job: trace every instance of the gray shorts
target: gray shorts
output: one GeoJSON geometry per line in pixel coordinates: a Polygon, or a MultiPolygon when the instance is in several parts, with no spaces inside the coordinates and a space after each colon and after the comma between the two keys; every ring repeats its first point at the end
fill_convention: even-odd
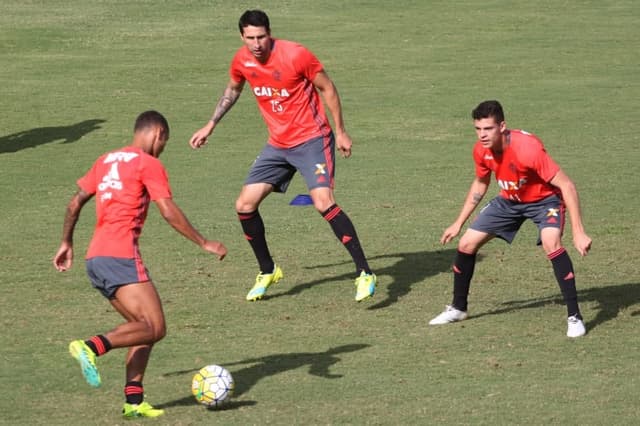
{"type": "MultiPolygon", "coordinates": [[[[563,232],[565,221],[565,207],[563,202],[557,195],[552,195],[535,203],[519,203],[507,200],[499,196],[493,199],[483,208],[470,226],[474,230],[494,235],[510,243],[512,242],[525,219],[531,219],[536,225],[539,231],[547,227],[559,228],[563,232]]],[[[541,245],[540,236],[536,244],[541,245]]]]}
{"type": "Polygon", "coordinates": [[[94,288],[100,291],[107,299],[113,299],[118,288],[130,284],[148,281],[151,280],[147,269],[140,259],[133,259],[102,256],[98,256],[86,260],[86,271],[94,288]]]}
{"type": "Polygon", "coordinates": [[[335,142],[333,132],[327,136],[323,136],[312,139],[292,148],[284,149],[267,144],[259,155],[249,171],[245,184],[266,183],[273,185],[275,192],[285,193],[290,183],[297,170],[302,175],[309,190],[320,187],[334,188],[335,142]]]}

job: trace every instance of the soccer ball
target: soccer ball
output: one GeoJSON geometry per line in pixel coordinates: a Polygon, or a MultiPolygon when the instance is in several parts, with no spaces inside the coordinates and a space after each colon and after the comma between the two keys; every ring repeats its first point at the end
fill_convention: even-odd
{"type": "Polygon", "coordinates": [[[222,367],[217,365],[208,365],[199,370],[194,376],[192,382],[192,392],[198,402],[210,408],[218,408],[225,404],[233,394],[234,386],[234,381],[229,371],[222,367]]]}

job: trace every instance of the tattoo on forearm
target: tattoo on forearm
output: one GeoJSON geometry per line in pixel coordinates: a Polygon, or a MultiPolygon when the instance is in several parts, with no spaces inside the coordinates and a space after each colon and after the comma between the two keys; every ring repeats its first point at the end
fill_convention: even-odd
{"type": "Polygon", "coordinates": [[[66,212],[63,224],[63,231],[62,240],[72,243],[73,239],[74,229],[79,217],[79,212],[75,210],[75,206],[69,206],[66,212]]]}
{"type": "Polygon", "coordinates": [[[479,204],[483,197],[483,195],[479,193],[473,193],[472,196],[472,203],[475,205],[479,204]]]}
{"type": "Polygon", "coordinates": [[[226,89],[222,96],[219,100],[211,120],[216,123],[220,121],[224,115],[228,112],[235,103],[239,97],[240,93],[230,89],[226,89]]]}

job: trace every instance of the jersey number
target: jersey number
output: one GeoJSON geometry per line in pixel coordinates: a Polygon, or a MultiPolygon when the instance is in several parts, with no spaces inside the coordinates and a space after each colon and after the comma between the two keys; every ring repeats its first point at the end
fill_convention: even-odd
{"type": "Polygon", "coordinates": [[[280,113],[283,112],[284,109],[280,102],[280,101],[275,100],[271,100],[270,102],[272,107],[272,111],[276,113],[280,113]]]}

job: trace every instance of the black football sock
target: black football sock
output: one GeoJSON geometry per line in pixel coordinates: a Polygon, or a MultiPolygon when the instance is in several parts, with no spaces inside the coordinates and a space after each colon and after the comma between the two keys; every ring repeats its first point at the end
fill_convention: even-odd
{"type": "Polygon", "coordinates": [[[144,396],[143,386],[141,382],[135,381],[130,381],[125,384],[124,390],[126,402],[130,404],[139,404],[143,402],[144,396]]]}
{"type": "Polygon", "coordinates": [[[546,257],[552,262],[553,269],[567,308],[567,312],[568,316],[575,316],[582,319],[578,305],[574,271],[570,257],[564,248],[560,248],[546,257]]]}
{"type": "Polygon", "coordinates": [[[339,206],[335,204],[322,213],[323,218],[329,223],[336,236],[343,244],[350,254],[355,264],[357,274],[363,271],[368,274],[372,274],[357,235],[353,224],[349,218],[339,206]]]}
{"type": "Polygon", "coordinates": [[[470,254],[459,251],[457,251],[453,266],[454,278],[454,282],[452,306],[457,309],[466,312],[468,307],[467,304],[470,284],[474,271],[476,260],[476,254],[470,254]]]}
{"type": "Polygon", "coordinates": [[[258,211],[246,213],[240,212],[237,213],[245,236],[253,250],[259,265],[260,271],[263,273],[271,273],[274,269],[274,263],[268,248],[265,236],[265,229],[263,221],[258,211]]]}
{"type": "Polygon", "coordinates": [[[111,349],[111,344],[107,338],[103,335],[96,335],[85,341],[85,344],[98,356],[103,355],[111,349]]]}

